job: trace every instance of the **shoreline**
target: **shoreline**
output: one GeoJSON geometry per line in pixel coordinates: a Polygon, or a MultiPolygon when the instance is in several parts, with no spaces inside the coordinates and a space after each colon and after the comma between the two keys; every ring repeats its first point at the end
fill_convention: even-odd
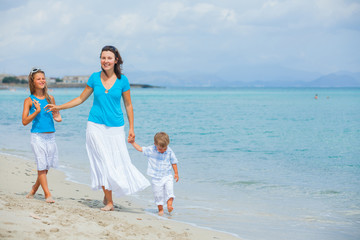
{"type": "MultiPolygon", "coordinates": [[[[50,89],[55,88],[84,88],[86,85],[86,83],[62,83],[58,84],[48,84],[48,88],[50,89]]],[[[4,84],[0,83],[0,90],[7,90],[15,88],[27,88],[30,86],[26,83],[27,84],[4,84]]],[[[165,88],[160,86],[155,86],[147,84],[140,84],[130,83],[130,87],[133,88],[165,88]]]]}
{"type": "Polygon", "coordinates": [[[92,239],[175,239],[179,240],[202,239],[240,239],[235,235],[170,219],[170,216],[166,214],[162,217],[155,216],[144,211],[141,207],[134,204],[131,196],[119,198],[114,198],[115,210],[111,212],[105,212],[101,211],[103,195],[101,191],[93,191],[89,186],[69,181],[64,173],[56,169],[50,169],[48,176],[49,188],[56,202],[52,204],[45,203],[41,187],[33,199],[24,198],[37,178],[36,166],[34,162],[12,155],[0,152],[0,179],[1,183],[0,194],[0,239],[23,238],[27,235],[27,239],[77,239],[81,238],[92,239]]]}

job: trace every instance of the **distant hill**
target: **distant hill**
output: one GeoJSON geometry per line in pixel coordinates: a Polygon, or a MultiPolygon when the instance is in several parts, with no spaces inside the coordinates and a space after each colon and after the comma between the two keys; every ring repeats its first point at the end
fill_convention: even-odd
{"type": "Polygon", "coordinates": [[[314,87],[360,87],[360,73],[355,73],[337,72],[339,73],[334,73],[323,76],[314,80],[307,84],[307,86],[314,87]]]}
{"type": "Polygon", "coordinates": [[[219,85],[219,83],[223,82],[223,79],[220,78],[213,74],[188,73],[172,73],[164,71],[147,72],[143,71],[133,71],[129,72],[126,72],[126,76],[134,83],[151,85],[169,87],[213,87],[219,85]]]}
{"type": "Polygon", "coordinates": [[[316,73],[295,70],[260,68],[258,69],[251,69],[247,72],[243,69],[238,71],[236,75],[232,74],[225,74],[195,73],[191,72],[179,73],[172,73],[164,71],[153,72],[137,71],[127,72],[126,74],[132,83],[144,84],[168,87],[360,87],[360,73],[353,73],[344,71],[323,75],[316,73]],[[256,71],[252,75],[251,71],[256,71]],[[280,71],[282,73],[276,73],[280,71]]]}

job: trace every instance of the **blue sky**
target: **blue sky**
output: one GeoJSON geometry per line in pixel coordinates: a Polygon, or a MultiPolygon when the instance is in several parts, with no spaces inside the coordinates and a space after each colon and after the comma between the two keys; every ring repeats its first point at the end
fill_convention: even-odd
{"type": "Polygon", "coordinates": [[[0,0],[0,73],[27,74],[33,65],[41,67],[51,76],[78,75],[88,75],[99,69],[99,54],[102,46],[110,44],[117,47],[124,58],[124,71],[156,71],[205,73],[209,74],[266,67],[283,68],[325,74],[340,71],[360,72],[360,1],[342,0],[261,0],[183,1],[145,0],[133,1],[111,0],[104,1],[74,0],[57,1],[47,0],[0,0]]]}

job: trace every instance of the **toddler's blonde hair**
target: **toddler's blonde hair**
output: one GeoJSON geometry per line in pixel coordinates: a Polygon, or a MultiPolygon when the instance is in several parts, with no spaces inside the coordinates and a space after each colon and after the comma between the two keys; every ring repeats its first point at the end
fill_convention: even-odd
{"type": "Polygon", "coordinates": [[[168,146],[170,142],[168,134],[164,132],[158,132],[154,137],[154,141],[155,145],[160,146],[158,147],[164,148],[168,146]]]}

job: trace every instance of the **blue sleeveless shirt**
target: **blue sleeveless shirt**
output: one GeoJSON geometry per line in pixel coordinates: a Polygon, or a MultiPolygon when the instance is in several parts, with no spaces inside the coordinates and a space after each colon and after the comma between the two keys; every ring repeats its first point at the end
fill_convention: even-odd
{"type": "MultiPolygon", "coordinates": [[[[34,133],[55,132],[55,130],[52,112],[47,112],[44,108],[48,103],[46,99],[40,99],[34,96],[35,95],[29,95],[32,100],[36,99],[39,103],[41,108],[41,111],[35,118],[32,122],[32,127],[31,132],[34,133]]],[[[35,113],[36,109],[33,103],[30,109],[30,114],[35,113]]]]}

